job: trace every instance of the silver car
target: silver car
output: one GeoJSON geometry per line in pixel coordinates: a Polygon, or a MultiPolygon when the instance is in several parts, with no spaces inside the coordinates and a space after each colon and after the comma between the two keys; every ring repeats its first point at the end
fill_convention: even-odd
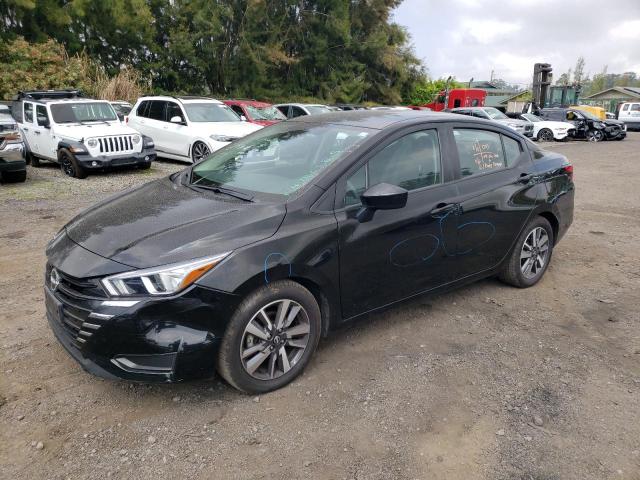
{"type": "Polygon", "coordinates": [[[503,124],[511,128],[521,134],[527,137],[533,137],[534,126],[529,122],[517,119],[508,118],[504,113],[493,107],[462,107],[449,110],[454,113],[477,117],[498,122],[503,124]]]}
{"type": "Polygon", "coordinates": [[[8,107],[4,105],[0,105],[0,174],[3,182],[24,182],[26,179],[26,168],[24,144],[16,122],[10,113],[8,107]]]}

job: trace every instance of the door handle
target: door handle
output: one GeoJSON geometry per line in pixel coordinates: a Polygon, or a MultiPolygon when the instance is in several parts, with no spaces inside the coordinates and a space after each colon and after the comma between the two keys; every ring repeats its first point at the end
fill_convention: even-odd
{"type": "Polygon", "coordinates": [[[521,183],[525,184],[528,183],[533,180],[536,176],[537,175],[533,174],[522,173],[519,178],[518,177],[517,183],[521,183]]]}
{"type": "Polygon", "coordinates": [[[437,215],[437,214],[450,212],[456,209],[458,204],[454,203],[438,203],[435,208],[430,211],[431,216],[432,215],[437,215]]]}
{"type": "Polygon", "coordinates": [[[29,129],[27,128],[23,128],[24,131],[29,131],[29,129]]]}
{"type": "Polygon", "coordinates": [[[41,132],[37,130],[33,132],[36,134],[39,135],[41,134],[41,132]]]}

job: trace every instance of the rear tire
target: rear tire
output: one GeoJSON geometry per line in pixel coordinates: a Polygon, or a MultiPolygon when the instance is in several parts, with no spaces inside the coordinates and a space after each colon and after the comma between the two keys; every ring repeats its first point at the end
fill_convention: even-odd
{"type": "Polygon", "coordinates": [[[71,177],[82,179],[86,178],[89,175],[86,169],[80,165],[75,157],[69,150],[65,149],[61,149],[58,153],[58,160],[60,164],[62,172],[71,177]]]}
{"type": "Polygon", "coordinates": [[[2,181],[6,183],[16,183],[25,182],[27,175],[26,170],[21,171],[6,172],[2,173],[2,181]]]}
{"type": "Polygon", "coordinates": [[[537,216],[529,222],[519,237],[510,256],[499,274],[499,279],[508,284],[520,288],[527,288],[536,284],[542,277],[546,271],[551,259],[555,239],[553,230],[549,222],[541,216],[537,216]]]}
{"type": "Polygon", "coordinates": [[[238,307],[228,324],[218,353],[217,366],[218,373],[232,386],[244,392],[253,394],[264,393],[280,388],[294,380],[306,367],[318,344],[321,331],[321,318],[319,306],[312,294],[300,284],[289,280],[282,280],[265,285],[247,296],[238,307]],[[282,310],[282,323],[278,326],[278,315],[282,310]]]}
{"type": "Polygon", "coordinates": [[[39,168],[41,166],[40,159],[31,153],[31,152],[27,152],[26,159],[28,164],[35,168],[39,168]]]}

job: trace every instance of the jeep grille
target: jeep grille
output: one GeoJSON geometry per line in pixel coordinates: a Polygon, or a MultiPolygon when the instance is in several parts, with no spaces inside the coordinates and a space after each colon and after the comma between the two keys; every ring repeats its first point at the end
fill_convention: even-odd
{"type": "Polygon", "coordinates": [[[133,135],[128,135],[124,136],[115,136],[99,138],[98,140],[101,153],[111,153],[132,152],[134,148],[132,140],[133,135]]]}

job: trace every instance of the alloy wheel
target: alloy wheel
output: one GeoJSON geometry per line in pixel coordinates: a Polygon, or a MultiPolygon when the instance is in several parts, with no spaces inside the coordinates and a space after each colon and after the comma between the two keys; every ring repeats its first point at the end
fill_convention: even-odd
{"type": "Polygon", "coordinates": [[[75,177],[75,169],[72,162],[70,158],[65,153],[60,159],[61,168],[63,172],[67,175],[71,177],[75,177]]]}
{"type": "Polygon", "coordinates": [[[522,247],[520,257],[520,266],[523,276],[528,279],[536,277],[544,268],[547,262],[549,254],[549,236],[546,230],[541,227],[536,227],[528,234],[522,247]]]}
{"type": "Polygon", "coordinates": [[[192,154],[194,163],[198,162],[203,159],[209,156],[210,152],[208,146],[201,142],[197,142],[197,143],[193,145],[193,150],[192,154]]]}
{"type": "Polygon", "coordinates": [[[553,138],[553,133],[551,130],[547,129],[543,129],[540,133],[540,140],[547,142],[549,141],[553,141],[554,137],[553,138]]]}
{"type": "Polygon", "coordinates": [[[269,303],[255,313],[244,329],[239,353],[244,370],[252,377],[261,380],[272,380],[280,377],[290,371],[302,358],[308,345],[311,331],[309,317],[305,309],[297,302],[287,299],[283,299],[269,303]]]}

